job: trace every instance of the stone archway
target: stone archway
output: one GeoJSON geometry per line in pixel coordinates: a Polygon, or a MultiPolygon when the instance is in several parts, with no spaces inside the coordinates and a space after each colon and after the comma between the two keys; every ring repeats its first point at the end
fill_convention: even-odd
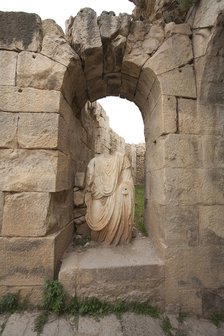
{"type": "MultiPolygon", "coordinates": [[[[69,20],[66,39],[62,30],[51,20],[41,21],[37,15],[22,13],[0,13],[2,27],[1,32],[7,31],[8,37],[0,36],[1,46],[0,66],[2,71],[0,109],[4,132],[1,138],[0,220],[1,234],[1,263],[0,292],[21,289],[23,295],[30,294],[33,301],[39,296],[44,277],[56,277],[61,258],[71,239],[72,231],[72,190],[76,173],[84,169],[92,154],[87,144],[87,135],[81,110],[87,100],[93,101],[108,95],[119,95],[136,103],[143,115],[147,150],[146,159],[146,223],[163,258],[165,269],[162,297],[164,306],[172,311],[179,310],[200,314],[209,307],[207,297],[219,292],[223,277],[222,263],[223,249],[221,243],[214,248],[214,241],[208,238],[208,222],[203,212],[208,210],[217,239],[222,239],[220,221],[214,215],[216,209],[223,212],[223,198],[218,183],[222,177],[221,154],[217,154],[216,160],[211,169],[204,155],[204,131],[195,127],[193,133],[190,125],[197,125],[201,110],[200,100],[203,94],[198,97],[194,78],[200,81],[200,55],[195,56],[198,29],[207,29],[206,25],[197,27],[197,19],[191,28],[189,24],[152,24],[147,21],[133,20],[127,15],[115,16],[111,13],[103,13],[97,21],[94,11],[85,9],[69,20]],[[7,22],[20,22],[19,28],[15,25],[7,22]],[[79,30],[80,19],[83,29],[79,30]],[[192,27],[194,48],[192,46],[192,27]]],[[[224,102],[220,98],[217,115],[221,116],[224,102]]],[[[204,96],[206,103],[214,88],[211,84],[208,97],[204,96]]],[[[212,41],[216,41],[220,34],[214,34],[212,41]]],[[[220,20],[217,25],[223,30],[223,24],[220,20]]],[[[211,118],[202,121],[208,126],[211,118]]],[[[203,10],[203,2],[198,11],[203,10]]]]}

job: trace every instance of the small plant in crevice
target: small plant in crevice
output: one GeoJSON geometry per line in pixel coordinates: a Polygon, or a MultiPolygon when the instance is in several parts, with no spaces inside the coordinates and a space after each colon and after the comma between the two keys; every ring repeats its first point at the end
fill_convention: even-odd
{"type": "Polygon", "coordinates": [[[47,311],[41,311],[39,315],[36,318],[34,322],[34,331],[37,332],[37,336],[39,336],[43,331],[45,325],[48,321],[49,312],[47,311]]]}
{"type": "Polygon", "coordinates": [[[224,313],[215,313],[211,315],[209,319],[216,327],[220,327],[221,323],[224,323],[224,313]]]}
{"type": "Polygon", "coordinates": [[[2,297],[2,298],[0,301],[0,314],[9,313],[13,313],[17,311],[22,311],[28,308],[28,302],[25,300],[21,300],[20,297],[19,292],[16,293],[8,293],[2,297]]]}
{"type": "Polygon", "coordinates": [[[61,283],[56,280],[46,280],[44,284],[43,296],[42,301],[41,307],[42,311],[40,313],[36,318],[34,322],[34,330],[39,336],[42,332],[44,327],[48,320],[49,312],[56,313],[54,314],[59,315],[65,312],[66,305],[65,304],[65,299],[66,297],[65,292],[61,283]]]}
{"type": "Polygon", "coordinates": [[[165,334],[165,335],[169,336],[173,336],[172,330],[173,328],[168,317],[167,316],[163,316],[162,319],[161,324],[160,324],[165,334]]]}
{"type": "Polygon", "coordinates": [[[44,286],[43,298],[42,303],[42,308],[43,310],[52,312],[58,315],[64,313],[65,309],[65,292],[62,285],[59,281],[55,280],[51,281],[50,280],[46,280],[44,286]]]}
{"type": "Polygon", "coordinates": [[[72,243],[73,247],[80,246],[84,246],[91,241],[91,239],[90,235],[86,235],[78,236],[75,235],[73,238],[73,242],[72,243]]]}

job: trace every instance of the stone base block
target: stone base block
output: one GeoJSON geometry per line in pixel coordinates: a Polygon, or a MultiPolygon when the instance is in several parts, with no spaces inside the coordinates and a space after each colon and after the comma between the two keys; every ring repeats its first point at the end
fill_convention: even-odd
{"type": "Polygon", "coordinates": [[[111,301],[115,301],[120,299],[130,301],[144,301],[149,300],[152,304],[163,308],[164,304],[164,266],[162,260],[158,257],[152,244],[148,239],[135,239],[129,246],[109,247],[99,246],[88,249],[81,252],[74,251],[67,254],[63,260],[59,276],[59,280],[63,285],[68,294],[72,296],[76,296],[80,298],[85,297],[97,297],[102,300],[111,301]]]}
{"type": "Polygon", "coordinates": [[[18,238],[0,237],[0,267],[1,271],[0,276],[0,286],[7,286],[21,288],[28,286],[33,288],[37,286],[42,286],[45,279],[53,279],[55,276],[59,267],[62,256],[69,244],[72,238],[73,226],[73,222],[70,225],[56,233],[50,235],[46,237],[38,238],[18,238]]]}

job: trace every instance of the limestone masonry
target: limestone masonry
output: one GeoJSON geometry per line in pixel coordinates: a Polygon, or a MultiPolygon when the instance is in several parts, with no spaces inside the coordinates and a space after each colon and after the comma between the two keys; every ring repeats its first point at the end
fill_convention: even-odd
{"type": "Polygon", "coordinates": [[[120,148],[127,153],[131,162],[136,184],[145,184],[145,224],[149,234],[148,243],[135,242],[129,248],[131,257],[117,258],[119,265],[104,261],[94,269],[85,261],[88,256],[74,255],[77,260],[81,258],[85,269],[78,279],[68,284],[73,294],[86,295],[100,273],[103,291],[97,292],[98,296],[113,300],[119,297],[129,300],[135,298],[140,300],[147,299],[170,312],[181,312],[208,316],[223,309],[224,299],[224,73],[224,0],[209,0],[189,1],[192,6],[181,7],[181,1],[133,0],[136,5],[133,15],[123,14],[115,16],[113,12],[103,12],[98,18],[94,10],[87,8],[81,9],[76,16],[68,19],[65,32],[52,20],[43,20],[35,14],[8,12],[0,12],[0,222],[0,297],[9,291],[14,292],[20,289],[20,294],[35,303],[39,302],[44,279],[57,279],[60,270],[60,279],[71,279],[65,264],[72,256],[65,253],[72,240],[74,228],[74,202],[76,226],[83,222],[85,213],[84,203],[85,175],[88,162],[98,153],[107,150],[120,148]],[[97,99],[112,95],[128,99],[139,107],[144,121],[145,143],[145,160],[142,146],[131,147],[106,127],[108,121],[104,111],[94,103],[97,99]],[[142,251],[143,258],[135,259],[135,243],[142,251]]]}

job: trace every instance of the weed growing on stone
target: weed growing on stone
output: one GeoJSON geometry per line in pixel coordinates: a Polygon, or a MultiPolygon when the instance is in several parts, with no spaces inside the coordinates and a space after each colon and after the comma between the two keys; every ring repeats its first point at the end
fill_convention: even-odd
{"type": "Polygon", "coordinates": [[[20,298],[19,293],[6,293],[8,294],[4,295],[0,301],[0,314],[9,313],[13,313],[16,311],[21,311],[25,310],[28,306],[27,302],[25,300],[21,301],[20,298]]]}
{"type": "Polygon", "coordinates": [[[136,186],[135,189],[135,216],[134,220],[136,228],[145,236],[148,236],[147,231],[144,225],[144,187],[140,186],[136,186]]]}
{"type": "Polygon", "coordinates": [[[132,302],[117,301],[113,303],[103,302],[98,299],[94,297],[81,300],[79,300],[75,297],[73,297],[69,305],[66,310],[66,312],[72,315],[79,316],[79,315],[102,316],[113,314],[119,316],[126,312],[132,312],[138,314],[148,315],[154,318],[159,318],[160,314],[158,309],[152,306],[147,302],[144,303],[132,302]]]}
{"type": "Polygon", "coordinates": [[[50,311],[58,315],[64,313],[65,309],[65,293],[63,287],[61,283],[55,280],[54,281],[46,280],[44,286],[43,299],[42,304],[42,308],[46,311],[50,311]]]}
{"type": "Polygon", "coordinates": [[[161,327],[163,330],[165,334],[165,335],[169,336],[173,336],[172,332],[172,328],[173,329],[169,319],[167,316],[163,316],[162,319],[161,323],[161,327]]]}
{"type": "Polygon", "coordinates": [[[42,311],[36,318],[34,322],[34,331],[37,332],[37,336],[38,336],[42,333],[44,326],[48,321],[48,316],[50,314],[46,311],[42,311]]]}
{"type": "Polygon", "coordinates": [[[218,327],[222,324],[220,323],[224,323],[224,313],[216,313],[218,314],[214,314],[209,317],[211,318],[209,318],[212,323],[217,327],[218,327]]]}

